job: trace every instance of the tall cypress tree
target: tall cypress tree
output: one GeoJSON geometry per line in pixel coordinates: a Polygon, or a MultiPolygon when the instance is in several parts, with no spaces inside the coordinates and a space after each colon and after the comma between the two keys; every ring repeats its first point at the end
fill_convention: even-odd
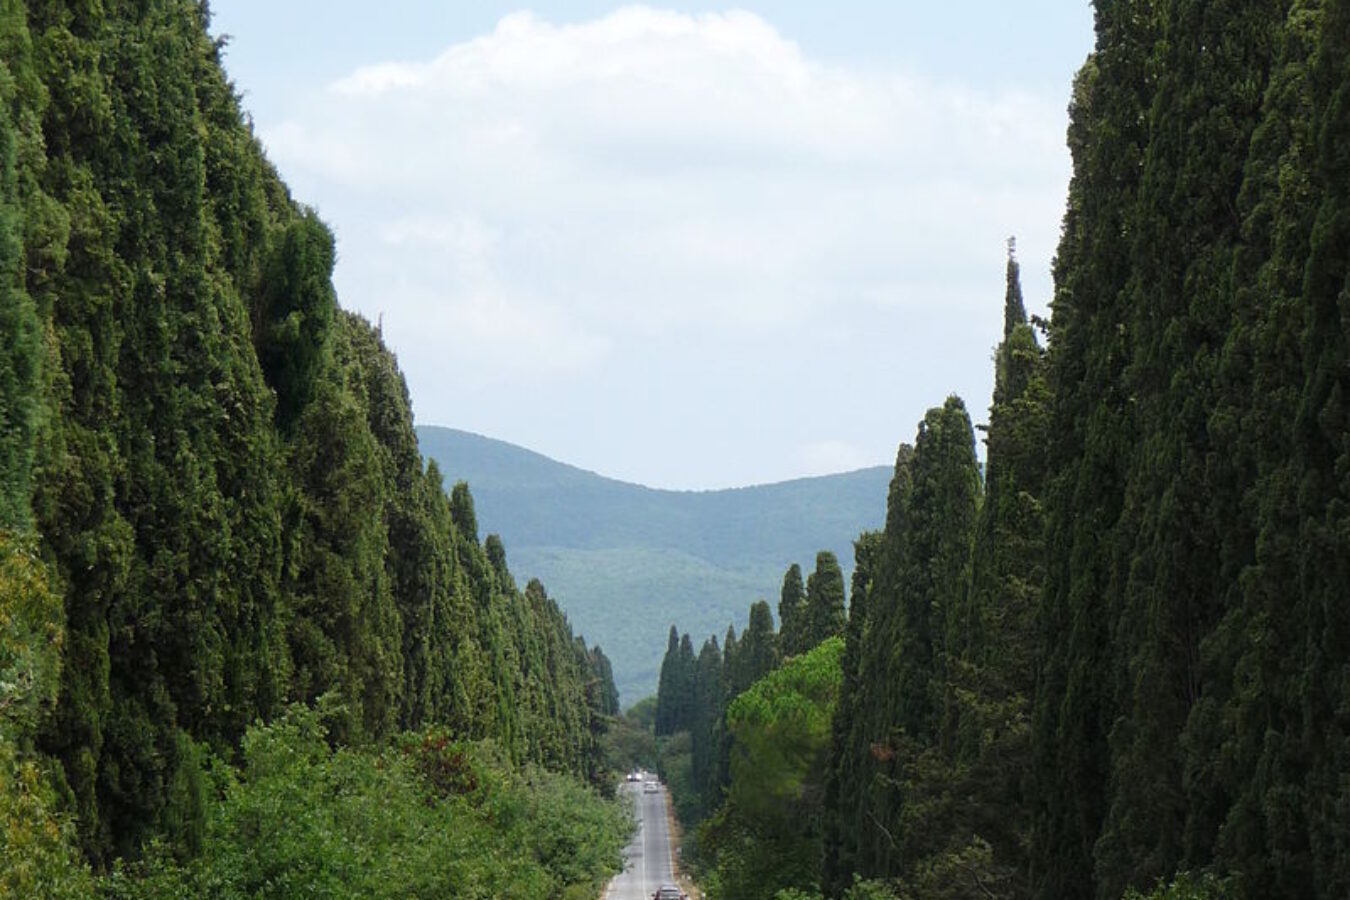
{"type": "Polygon", "coordinates": [[[617,716],[620,711],[618,691],[614,682],[612,664],[599,645],[595,645],[589,650],[592,672],[592,683],[596,692],[596,700],[594,706],[599,715],[610,717],[617,716]]]}
{"type": "Polygon", "coordinates": [[[681,636],[677,659],[677,664],[674,682],[675,698],[671,723],[672,731],[688,731],[692,726],[695,709],[696,669],[696,661],[691,637],[686,633],[681,636]]]}
{"type": "Polygon", "coordinates": [[[1048,518],[1046,587],[1040,615],[1044,653],[1034,714],[1036,804],[1033,852],[1037,897],[1092,896],[1092,851],[1104,816],[1108,753],[1106,735],[1115,713],[1111,690],[1117,662],[1107,653],[1109,626],[1118,613],[1123,564],[1113,540],[1121,513],[1126,461],[1130,452],[1130,402],[1121,379],[1128,357],[1127,310],[1121,301],[1131,276],[1129,254],[1119,235],[1129,233],[1146,137],[1149,75],[1147,54],[1153,44],[1156,19],[1138,2],[1098,5],[1096,48],[1077,76],[1071,101],[1068,143],[1075,164],[1056,264],[1049,377],[1053,399],[1048,465],[1057,474],[1047,493],[1048,518]]]}
{"type": "Polygon", "coordinates": [[[869,597],[881,551],[883,535],[874,531],[861,534],[855,542],[855,565],[850,593],[844,652],[841,662],[842,676],[839,696],[831,725],[831,739],[824,789],[823,857],[821,878],[822,888],[827,896],[839,896],[851,884],[856,866],[856,836],[866,826],[861,817],[865,787],[859,779],[863,764],[856,742],[863,693],[862,674],[862,645],[867,625],[869,597]]]}
{"type": "Polygon", "coordinates": [[[779,645],[779,636],[774,630],[772,616],[768,603],[760,599],[750,606],[747,628],[738,646],[739,671],[734,693],[740,693],[778,666],[782,658],[779,645]]]}
{"type": "Polygon", "coordinates": [[[799,641],[803,650],[809,650],[829,638],[843,633],[846,618],[844,585],[842,571],[833,552],[823,551],[817,554],[815,571],[807,578],[805,597],[800,613],[799,641]]]}
{"type": "Polygon", "coordinates": [[[678,719],[680,664],[679,658],[680,642],[680,635],[676,626],[672,625],[669,632],[667,650],[663,658],[658,679],[657,703],[654,726],[654,732],[658,737],[674,733],[678,719]]]}
{"type": "Polygon", "coordinates": [[[782,584],[778,609],[779,621],[779,648],[783,655],[787,656],[802,652],[805,648],[804,622],[806,597],[801,568],[794,562],[786,572],[782,584]]]}
{"type": "Polygon", "coordinates": [[[953,799],[944,795],[947,779],[939,727],[949,682],[945,643],[948,617],[954,615],[964,595],[980,488],[971,424],[960,399],[952,396],[942,408],[930,410],[921,424],[913,452],[900,448],[885,528],[865,605],[866,618],[858,655],[859,689],[847,735],[840,735],[840,759],[832,764],[833,770],[857,772],[840,783],[835,814],[842,822],[855,808],[861,826],[852,838],[842,827],[825,870],[841,885],[843,860],[849,860],[861,876],[914,878],[924,860],[962,847],[949,845],[953,799]]]}
{"type": "Polygon", "coordinates": [[[698,794],[700,812],[705,813],[714,808],[720,798],[721,786],[719,778],[719,726],[724,710],[723,669],[724,657],[714,636],[704,642],[696,659],[693,676],[691,721],[690,726],[693,783],[698,794]]]}

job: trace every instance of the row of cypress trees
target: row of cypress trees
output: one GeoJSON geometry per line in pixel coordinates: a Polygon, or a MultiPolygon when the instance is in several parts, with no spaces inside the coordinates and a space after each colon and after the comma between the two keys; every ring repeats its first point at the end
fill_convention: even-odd
{"type": "Polygon", "coordinates": [[[1024,310],[1016,260],[1009,253],[1003,339],[995,355],[996,383],[987,431],[988,463],[982,479],[975,451],[975,433],[963,402],[954,396],[925,415],[913,445],[901,445],[889,494],[885,528],[859,538],[838,699],[830,739],[822,819],[820,885],[829,896],[840,896],[857,880],[880,880],[902,897],[1020,897],[1031,891],[1028,851],[1033,822],[1026,776],[1032,762],[1030,711],[1039,659],[1038,606],[1044,578],[1043,549],[1047,404],[1046,359],[1024,310]]]}
{"type": "Polygon", "coordinates": [[[1075,82],[1068,140],[1074,161],[1045,352],[1025,315],[1012,256],[982,479],[969,415],[956,397],[926,414],[913,445],[900,447],[884,531],[860,540],[820,818],[821,863],[808,884],[832,896],[1111,898],[1154,889],[1169,896],[1342,897],[1350,893],[1350,606],[1350,153],[1350,1],[1213,2],[1186,0],[1098,0],[1096,46],[1075,82]]]}
{"type": "MultiPolygon", "coordinates": [[[[202,747],[229,759],[246,727],[298,700],[322,708],[331,741],[362,746],[436,722],[466,738],[494,738],[512,761],[595,776],[599,732],[618,706],[607,659],[578,638],[540,583],[517,588],[498,538],[481,541],[468,488],[460,483],[447,498],[439,472],[419,455],[405,383],[377,328],[338,307],[332,285],[334,237],[313,212],[296,203],[264,156],[220,63],[222,44],[209,38],[207,5],[189,0],[111,0],[96,4],[0,0],[0,523],[7,551],[34,559],[46,588],[62,599],[63,613],[2,659],[4,739],[19,759],[52,759],[49,776],[76,815],[80,846],[101,867],[158,834],[188,843],[199,813],[202,747]]],[[[29,612],[5,596],[5,627],[29,612]]]]}
{"type": "Polygon", "coordinates": [[[835,738],[824,886],[837,894],[856,876],[886,878],[916,896],[1118,896],[1194,871],[1227,896],[1341,897],[1350,893],[1350,797],[1345,776],[1350,765],[1350,616],[1343,598],[1350,583],[1350,426],[1346,402],[1350,380],[1350,4],[1340,0],[1217,4],[1178,0],[1097,2],[1097,45],[1076,80],[1069,133],[1075,168],[1056,267],[1049,354],[1042,356],[1021,316],[1013,269],[988,434],[988,466],[981,500],[965,414],[952,402],[926,418],[913,451],[902,451],[868,590],[854,598],[835,738]]]}
{"type": "Polygon", "coordinates": [[[660,671],[653,729],[658,738],[685,732],[690,735],[690,796],[676,797],[690,827],[715,810],[729,784],[731,744],[724,717],[732,700],[780,666],[784,659],[806,653],[831,637],[842,634],[846,620],[844,579],[835,553],[823,550],[817,554],[815,571],[803,582],[801,567],[794,562],[784,575],[779,604],[780,627],[776,629],[768,601],[758,600],[750,606],[746,630],[738,637],[734,624],[729,625],[721,646],[714,635],[707,638],[695,656],[691,636],[672,625],[660,671]]]}

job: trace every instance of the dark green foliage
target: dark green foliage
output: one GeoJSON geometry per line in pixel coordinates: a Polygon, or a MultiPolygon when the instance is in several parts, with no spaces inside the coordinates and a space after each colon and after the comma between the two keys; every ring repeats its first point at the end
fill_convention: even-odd
{"type": "Polygon", "coordinates": [[[670,629],[667,650],[662,662],[656,704],[654,732],[658,737],[668,735],[680,730],[688,703],[690,673],[685,670],[680,652],[680,634],[673,624],[670,629]]]}
{"type": "Polygon", "coordinates": [[[822,551],[817,555],[815,571],[807,578],[804,604],[801,611],[800,644],[804,650],[809,650],[825,640],[843,634],[846,617],[844,579],[837,559],[831,551],[822,551]]]}
{"type": "Polygon", "coordinates": [[[687,828],[692,829],[716,809],[730,780],[733,740],[724,713],[737,696],[779,667],[778,640],[767,601],[758,601],[751,606],[747,630],[738,640],[734,627],[728,627],[724,654],[713,636],[706,639],[697,657],[693,656],[691,638],[671,628],[667,653],[663,662],[660,692],[655,699],[655,736],[669,739],[662,746],[662,771],[666,776],[678,813],[687,828]]]}
{"type": "Polygon", "coordinates": [[[930,843],[939,850],[916,864],[907,886],[917,896],[938,896],[936,882],[947,881],[954,896],[1002,893],[1008,896],[1026,896],[1031,826],[1025,780],[1031,761],[1029,710],[1035,688],[1036,612],[1043,580],[1043,533],[1044,453],[1048,402],[1043,355],[1023,311],[1017,262],[1008,256],[1004,338],[997,351],[995,386],[987,434],[988,456],[984,494],[976,526],[966,590],[947,618],[942,717],[938,741],[941,764],[930,772],[957,801],[941,822],[923,821],[930,843]]]}
{"type": "Polygon", "coordinates": [[[785,655],[793,655],[804,650],[804,609],[806,601],[806,593],[800,566],[794,562],[786,572],[783,580],[778,608],[780,650],[785,655]]]}
{"type": "Polygon", "coordinates": [[[671,728],[676,731],[689,730],[694,720],[696,696],[696,660],[691,637],[687,633],[682,635],[678,650],[671,717],[671,728]]]}
{"type": "Polygon", "coordinates": [[[951,622],[963,605],[980,488],[970,421],[959,398],[950,398],[943,408],[931,410],[921,425],[914,449],[900,447],[888,508],[887,528],[873,546],[866,595],[853,601],[861,605],[854,654],[844,660],[844,673],[856,670],[857,692],[848,694],[843,708],[852,719],[836,728],[831,769],[839,780],[832,783],[830,854],[824,865],[834,891],[847,884],[850,869],[865,877],[886,876],[917,877],[926,858],[961,850],[972,837],[951,821],[961,805],[955,801],[950,739],[943,727],[952,690],[951,622]]]}
{"type": "Polygon", "coordinates": [[[476,542],[478,538],[478,525],[473,501],[466,482],[460,481],[454,485],[451,494],[451,516],[456,528],[470,540],[476,542]]]}
{"type": "Polygon", "coordinates": [[[862,785],[858,782],[863,761],[857,754],[855,729],[858,725],[862,692],[861,649],[868,622],[868,599],[880,560],[883,537],[882,532],[865,532],[855,542],[855,563],[845,635],[845,647],[841,662],[841,685],[835,714],[832,720],[831,739],[824,789],[823,848],[821,882],[826,895],[837,896],[854,881],[857,833],[863,825],[858,819],[858,806],[844,808],[844,798],[855,804],[862,796],[862,785]]]}
{"type": "Polygon", "coordinates": [[[740,693],[778,666],[782,656],[777,635],[774,630],[772,616],[768,603],[760,599],[750,606],[747,627],[737,646],[735,671],[731,674],[729,691],[733,696],[740,693]]]}
{"type": "MultiPolygon", "coordinates": [[[[1349,894],[1350,616],[1344,602],[1350,568],[1350,114],[1350,4],[1340,0],[1097,2],[1097,45],[1075,82],[1069,138],[1075,168],[1059,253],[1048,354],[1028,324],[1011,252],[982,502],[965,414],[954,400],[924,420],[914,451],[900,451],[883,534],[860,542],[824,796],[822,885],[831,896],[872,889],[903,897],[1335,897],[1349,894]]],[[[755,842],[717,817],[705,830],[703,851],[721,848],[712,886],[734,892],[781,876],[753,868],[755,842]]],[[[759,775],[733,766],[724,812],[754,784],[759,775]]],[[[810,896],[806,872],[797,885],[782,896],[810,896]]],[[[791,653],[800,632],[795,622],[783,632],[791,653]]],[[[727,657],[742,666],[746,638],[727,657]]]]}
{"type": "Polygon", "coordinates": [[[591,671],[591,681],[588,690],[595,690],[595,700],[593,705],[598,715],[606,717],[618,717],[620,710],[618,692],[614,683],[611,662],[598,645],[590,649],[591,671]]]}
{"type": "Polygon", "coordinates": [[[1037,894],[1044,897],[1092,895],[1090,851],[1102,818],[1107,752],[1109,661],[1103,656],[1111,615],[1107,593],[1120,578],[1111,554],[1110,534],[1121,513],[1126,446],[1128,395],[1121,382],[1128,344],[1120,298],[1129,277],[1129,263],[1118,238],[1129,230],[1123,219],[1135,200],[1145,128],[1146,62],[1139,49],[1151,43],[1154,17],[1135,14],[1129,3],[1101,9],[1098,21],[1098,48],[1076,77],[1068,142],[1076,164],[1056,268],[1053,339],[1049,378],[1054,396],[1048,462],[1058,474],[1048,494],[1047,584],[1041,615],[1046,651],[1035,708],[1037,894]],[[1097,133],[1111,134],[1109,141],[1093,140],[1097,133]]]}
{"type": "Polygon", "coordinates": [[[33,245],[27,288],[42,316],[53,350],[47,392],[52,424],[34,486],[35,519],[67,597],[68,647],[60,704],[43,743],[60,757],[77,800],[84,845],[99,859],[112,850],[128,851],[159,822],[174,778],[178,727],[207,739],[231,739],[257,712],[267,712],[282,690],[285,666],[275,618],[281,557],[277,454],[270,401],[250,340],[247,294],[257,271],[231,271],[219,252],[219,233],[240,216],[249,216],[260,240],[279,210],[216,205],[213,200],[270,178],[260,157],[224,160],[233,143],[224,135],[244,128],[196,7],[168,3],[132,17],[120,9],[70,13],[42,4],[27,9],[36,69],[49,94],[42,125],[47,160],[31,173],[62,213],[45,215],[46,234],[33,245]]]}
{"type": "Polygon", "coordinates": [[[0,528],[0,837],[0,895],[84,898],[92,892],[91,878],[76,848],[73,822],[61,809],[47,765],[32,752],[35,730],[54,702],[58,688],[62,645],[61,598],[53,591],[32,540],[0,528]]]}
{"type": "Polygon", "coordinates": [[[1346,191],[1344,161],[1345,3],[1198,4],[1177,0],[1138,14],[1143,4],[1099,4],[1097,49],[1079,77],[1070,134],[1076,169],[1058,262],[1050,373],[1053,390],[1048,566],[1042,625],[1046,651],[1036,709],[1038,895],[1119,895],[1127,886],[1145,890],[1181,870],[1233,873],[1233,890],[1248,896],[1342,896],[1350,885],[1340,846],[1345,847],[1343,681],[1346,630],[1338,601],[1347,579],[1342,525],[1345,424],[1339,413],[1345,378],[1346,191]]]}
{"type": "Polygon", "coordinates": [[[1336,97],[1345,84],[1343,3],[1201,4],[1177,1],[1139,17],[1125,4],[1099,10],[1097,49],[1080,77],[1070,134],[1077,164],[1059,262],[1050,371],[1054,394],[1048,583],[1043,618],[1047,652],[1037,707],[1038,893],[1117,895],[1127,887],[1145,889],[1183,869],[1240,873],[1236,882],[1249,896],[1339,896],[1348,888],[1341,855],[1325,849],[1345,835],[1331,771],[1344,772],[1335,697],[1339,676],[1321,660],[1344,656],[1338,615],[1326,615],[1325,585],[1344,584],[1344,549],[1322,529],[1340,507],[1333,469],[1346,428],[1337,421],[1337,346],[1344,343],[1343,323],[1328,329],[1328,297],[1342,297],[1347,263],[1335,223],[1344,218],[1343,174],[1331,176],[1344,151],[1319,144],[1319,132],[1341,115],[1336,97]]]}
{"type": "MultiPolygon", "coordinates": [[[[959,607],[979,494],[979,482],[970,423],[960,399],[951,397],[943,408],[930,410],[920,427],[912,458],[908,463],[909,490],[900,497],[900,532],[893,540],[888,531],[884,544],[893,554],[881,564],[885,574],[877,579],[877,591],[867,602],[876,626],[869,639],[876,641],[876,650],[863,649],[864,680],[893,681],[897,705],[888,728],[920,740],[932,740],[937,736],[942,692],[940,667],[945,647],[947,618],[959,607]],[[873,669],[866,660],[888,656],[892,662],[873,669]]],[[[885,729],[874,737],[885,740],[885,729]]]]}
{"type": "Polygon", "coordinates": [[[26,30],[16,10],[0,7],[0,43],[5,52],[0,55],[0,528],[19,529],[31,525],[29,499],[40,402],[39,367],[42,349],[41,330],[36,308],[25,290],[21,270],[25,260],[25,211],[19,176],[19,154],[35,140],[35,111],[28,105],[38,98],[24,96],[24,87],[31,86],[32,74],[26,30]]]}
{"type": "Polygon", "coordinates": [[[822,778],[829,739],[831,718],[840,686],[843,639],[833,637],[806,654],[794,657],[735,699],[727,710],[727,726],[733,737],[732,779],[725,803],[699,831],[699,846],[712,868],[706,880],[710,894],[722,898],[768,898],[783,888],[818,888],[823,794],[822,778]]]}
{"type": "Polygon", "coordinates": [[[723,669],[724,660],[716,638],[710,637],[704,642],[695,663],[692,691],[692,707],[689,726],[691,742],[691,775],[699,803],[699,813],[687,821],[699,820],[715,807],[720,798],[719,767],[719,755],[722,719],[725,700],[723,669]]]}
{"type": "Polygon", "coordinates": [[[619,866],[619,851],[631,826],[630,813],[561,777],[530,767],[519,777],[486,746],[453,741],[441,731],[405,735],[398,748],[382,752],[331,748],[316,713],[298,707],[270,726],[250,729],[243,740],[243,769],[237,774],[217,764],[211,771],[222,800],[212,808],[200,855],[184,865],[159,855],[103,879],[103,891],[114,898],[214,897],[524,897],[553,898],[570,889],[592,895],[619,866]]]}
{"type": "Polygon", "coordinates": [[[326,352],[336,310],[336,297],[330,280],[335,259],[334,235],[312,210],[303,210],[298,217],[282,226],[280,234],[274,238],[263,272],[255,329],[259,339],[259,360],[268,383],[277,394],[277,417],[283,429],[289,429],[315,395],[317,384],[327,365],[326,352]]]}

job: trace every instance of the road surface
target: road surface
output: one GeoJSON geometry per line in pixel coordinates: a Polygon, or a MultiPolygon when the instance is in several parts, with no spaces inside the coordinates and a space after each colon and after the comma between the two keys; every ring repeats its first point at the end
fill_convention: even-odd
{"type": "Polygon", "coordinates": [[[642,783],[626,782],[620,787],[622,791],[635,797],[635,813],[639,822],[639,828],[633,840],[625,850],[625,870],[612,880],[604,895],[604,900],[649,900],[663,883],[674,883],[673,868],[673,850],[670,839],[664,789],[652,793],[644,792],[642,783]]]}

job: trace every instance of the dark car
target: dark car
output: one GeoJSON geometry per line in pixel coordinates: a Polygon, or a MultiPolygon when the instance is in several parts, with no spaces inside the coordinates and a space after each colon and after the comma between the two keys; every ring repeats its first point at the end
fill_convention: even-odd
{"type": "Polygon", "coordinates": [[[653,900],[688,900],[688,895],[683,892],[677,885],[667,883],[661,886],[653,895],[653,900]]]}

